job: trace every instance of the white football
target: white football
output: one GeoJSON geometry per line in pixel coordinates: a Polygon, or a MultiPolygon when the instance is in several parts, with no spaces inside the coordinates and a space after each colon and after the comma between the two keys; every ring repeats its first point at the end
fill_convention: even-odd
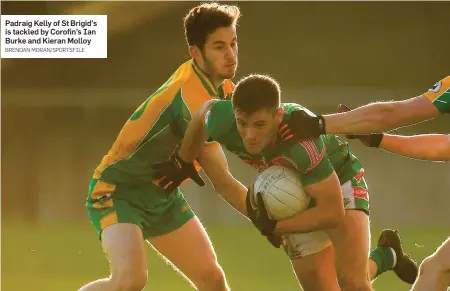
{"type": "MultiPolygon", "coordinates": [[[[254,184],[254,194],[261,192],[267,211],[271,218],[278,220],[286,219],[291,217],[307,208],[311,198],[305,193],[299,177],[299,173],[292,169],[279,165],[275,165],[266,169],[259,174],[254,184]]],[[[254,205],[256,196],[251,201],[254,205]]]]}

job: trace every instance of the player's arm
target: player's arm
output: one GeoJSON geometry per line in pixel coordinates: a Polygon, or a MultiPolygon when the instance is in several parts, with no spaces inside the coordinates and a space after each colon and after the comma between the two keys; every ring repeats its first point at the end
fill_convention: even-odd
{"type": "Polygon", "coordinates": [[[339,180],[334,170],[328,177],[321,181],[304,187],[304,189],[312,198],[316,199],[316,206],[305,210],[289,219],[278,221],[273,232],[276,234],[293,233],[291,232],[303,233],[327,229],[336,227],[343,221],[345,213],[339,180]]]}
{"type": "MultiPolygon", "coordinates": [[[[450,75],[437,83],[425,93],[419,96],[405,100],[400,101],[372,103],[352,110],[347,112],[316,116],[316,115],[310,112],[302,110],[297,110],[292,113],[288,122],[280,127],[280,131],[281,135],[285,141],[294,139],[299,140],[305,140],[317,137],[324,133],[335,134],[360,134],[384,132],[404,126],[410,125],[431,119],[442,113],[450,113],[450,75]]],[[[346,111],[345,106],[340,105],[340,109],[346,111]]]]}
{"type": "Polygon", "coordinates": [[[316,206],[308,209],[288,219],[277,222],[273,232],[277,234],[296,232],[302,233],[332,228],[340,224],[343,220],[345,211],[342,198],[342,194],[339,180],[328,158],[326,151],[326,146],[321,138],[318,138],[313,141],[308,141],[297,143],[290,145],[288,156],[291,161],[295,164],[299,172],[301,182],[306,193],[316,200],[316,206]]]}
{"type": "Polygon", "coordinates": [[[180,148],[178,154],[181,159],[186,162],[190,163],[194,161],[199,154],[203,146],[208,139],[208,134],[206,130],[205,121],[205,116],[208,111],[214,102],[215,101],[208,101],[202,106],[192,118],[187,128],[180,148]]]}
{"type": "Polygon", "coordinates": [[[417,159],[436,161],[450,161],[450,135],[438,134],[432,134],[409,136],[404,136],[384,134],[379,147],[387,151],[400,155],[417,159]]]}
{"type": "Polygon", "coordinates": [[[410,125],[431,119],[440,114],[438,110],[424,95],[401,101],[372,103],[347,112],[323,115],[325,122],[325,132],[333,134],[363,133],[382,132],[394,129],[400,127],[410,125]]]}
{"type": "Polygon", "coordinates": [[[215,189],[221,196],[225,200],[235,209],[245,216],[247,216],[246,209],[246,204],[247,188],[234,178],[230,172],[229,173],[228,164],[225,155],[221,147],[214,147],[214,150],[202,151],[198,159],[199,162],[205,172],[211,181],[212,184],[215,189]]]}

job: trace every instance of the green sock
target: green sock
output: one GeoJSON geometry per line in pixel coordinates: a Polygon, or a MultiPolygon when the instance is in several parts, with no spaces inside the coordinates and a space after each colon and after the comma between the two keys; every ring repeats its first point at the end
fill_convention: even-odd
{"type": "Polygon", "coordinates": [[[382,273],[389,270],[393,269],[394,265],[395,258],[394,257],[394,253],[392,249],[388,247],[378,247],[371,251],[369,258],[373,260],[376,263],[377,267],[377,272],[376,277],[380,275],[382,273]]]}

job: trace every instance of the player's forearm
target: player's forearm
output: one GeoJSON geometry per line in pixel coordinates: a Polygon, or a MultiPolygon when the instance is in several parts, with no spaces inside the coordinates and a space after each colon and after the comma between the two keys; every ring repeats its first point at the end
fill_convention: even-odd
{"type": "Polygon", "coordinates": [[[196,159],[199,154],[201,149],[208,138],[206,130],[204,125],[200,119],[194,117],[190,122],[186,130],[184,138],[178,153],[179,157],[186,162],[192,162],[196,159]]]}
{"type": "Polygon", "coordinates": [[[372,133],[388,131],[397,128],[425,121],[434,118],[440,113],[436,108],[425,96],[421,95],[410,99],[400,101],[372,103],[347,112],[327,115],[324,116],[325,122],[325,129],[326,133],[345,134],[372,133]]]}
{"type": "Polygon", "coordinates": [[[344,209],[325,209],[321,207],[313,207],[302,212],[289,219],[278,221],[274,231],[278,235],[288,233],[305,233],[315,231],[323,230],[333,228],[339,225],[342,221],[344,217],[345,213],[344,209]]]}
{"type": "Polygon", "coordinates": [[[330,134],[361,133],[366,133],[381,132],[390,130],[393,125],[392,120],[388,120],[394,111],[394,105],[389,102],[384,102],[382,103],[375,103],[363,106],[347,112],[325,115],[323,116],[325,120],[325,132],[330,134]]]}
{"type": "Polygon", "coordinates": [[[450,161],[450,135],[437,134],[433,134],[410,136],[402,136],[385,134],[380,145],[380,148],[393,153],[404,156],[422,160],[441,161],[450,161]]]}
{"type": "Polygon", "coordinates": [[[222,198],[236,210],[246,217],[248,217],[246,209],[246,202],[247,188],[238,181],[234,180],[229,182],[231,183],[226,183],[218,185],[214,185],[215,190],[219,193],[222,198]]]}

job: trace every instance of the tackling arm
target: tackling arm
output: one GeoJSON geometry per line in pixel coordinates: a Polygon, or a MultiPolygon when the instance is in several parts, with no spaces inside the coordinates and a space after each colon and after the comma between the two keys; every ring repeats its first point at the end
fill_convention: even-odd
{"type": "Polygon", "coordinates": [[[300,213],[289,219],[278,221],[273,232],[276,234],[293,233],[291,232],[304,233],[332,228],[338,226],[343,221],[345,214],[340,184],[339,180],[334,170],[329,177],[317,183],[305,187],[304,189],[311,197],[316,199],[316,206],[308,209],[300,213]]]}
{"type": "Polygon", "coordinates": [[[339,113],[327,115],[323,115],[325,122],[325,132],[332,134],[357,134],[388,131],[400,127],[410,125],[427,120],[431,119],[437,116],[439,112],[436,108],[424,95],[401,101],[389,102],[381,102],[366,105],[344,113],[339,113]]]}
{"type": "Polygon", "coordinates": [[[178,153],[178,155],[184,162],[192,163],[195,159],[200,153],[200,151],[208,138],[204,122],[205,115],[209,108],[213,102],[209,101],[204,104],[192,118],[186,130],[185,135],[178,153]]]}
{"type": "Polygon", "coordinates": [[[433,134],[409,136],[403,136],[384,134],[384,135],[379,147],[387,151],[404,156],[422,160],[441,161],[450,161],[450,135],[437,134],[433,134]]]}
{"type": "Polygon", "coordinates": [[[245,216],[247,215],[246,208],[246,204],[247,188],[234,178],[229,171],[227,161],[224,153],[221,147],[219,146],[212,150],[202,152],[198,160],[203,169],[211,181],[215,189],[221,196],[224,199],[235,209],[245,216]]]}

